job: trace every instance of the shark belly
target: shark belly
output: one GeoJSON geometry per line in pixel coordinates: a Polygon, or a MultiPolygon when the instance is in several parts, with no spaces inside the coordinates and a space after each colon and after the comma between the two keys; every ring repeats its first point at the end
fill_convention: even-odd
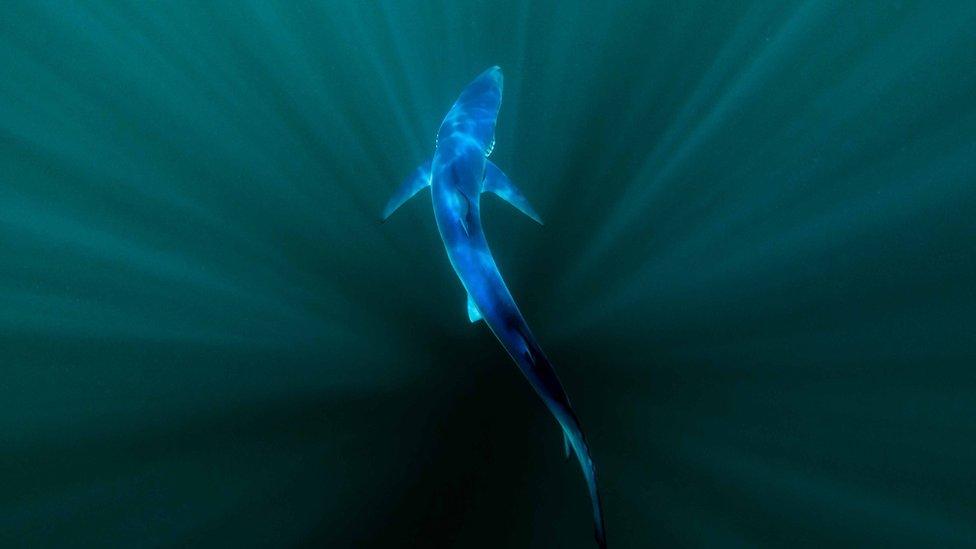
{"type": "Polygon", "coordinates": [[[433,159],[434,173],[431,184],[435,218],[450,262],[461,283],[490,329],[541,396],[561,425],[575,425],[576,421],[563,387],[552,371],[547,358],[535,339],[504,281],[491,253],[480,223],[480,204],[477,192],[471,197],[464,189],[471,185],[470,181],[458,180],[457,175],[479,172],[465,167],[458,169],[456,165],[479,160],[484,164],[483,158],[454,157],[438,152],[433,159]]]}
{"type": "MultiPolygon", "coordinates": [[[[471,200],[448,178],[439,180],[436,170],[431,185],[436,221],[451,264],[465,289],[478,308],[482,318],[510,356],[562,428],[567,445],[577,457],[590,493],[597,531],[596,536],[601,547],[606,546],[600,498],[597,490],[596,473],[580,423],[572,408],[567,395],[549,360],[532,334],[504,281],[491,254],[480,223],[480,211],[477,199],[471,200]],[[463,207],[458,207],[459,201],[468,203],[463,207]]],[[[435,153],[434,165],[439,164],[435,153]]]]}
{"type": "Polygon", "coordinates": [[[471,146],[471,141],[463,139],[441,144],[433,158],[431,188],[435,219],[448,257],[457,276],[489,327],[499,335],[497,331],[501,327],[497,321],[499,315],[520,315],[513,299],[504,282],[493,258],[481,225],[480,212],[480,199],[482,182],[485,172],[486,160],[481,150],[471,146]]]}
{"type": "Polygon", "coordinates": [[[567,458],[570,452],[575,454],[585,478],[592,505],[596,539],[601,548],[607,547],[595,467],[579,422],[552,365],[531,332],[505,283],[493,258],[481,226],[480,213],[480,194],[493,193],[541,224],[542,220],[523,194],[499,168],[486,160],[494,146],[494,128],[501,100],[502,79],[500,69],[493,67],[483,73],[465,88],[441,124],[433,158],[419,166],[391,197],[383,211],[384,220],[412,196],[429,187],[437,226],[451,264],[468,295],[467,310],[469,320],[485,322],[543,401],[562,428],[567,458]]]}

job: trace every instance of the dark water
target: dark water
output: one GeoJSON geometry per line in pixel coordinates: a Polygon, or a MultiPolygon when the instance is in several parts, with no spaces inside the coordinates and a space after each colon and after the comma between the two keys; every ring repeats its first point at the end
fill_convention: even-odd
{"type": "Polygon", "coordinates": [[[521,186],[547,222],[543,228],[491,197],[484,208],[486,231],[512,291],[568,387],[600,467],[611,547],[728,546],[962,546],[976,543],[976,32],[976,2],[800,2],[6,2],[0,17],[0,546],[592,547],[588,502],[578,468],[563,460],[558,428],[484,326],[466,322],[465,297],[443,254],[426,195],[409,203],[383,226],[377,216],[395,185],[430,153],[437,124],[462,86],[485,67],[501,64],[507,82],[493,159],[521,186]]]}

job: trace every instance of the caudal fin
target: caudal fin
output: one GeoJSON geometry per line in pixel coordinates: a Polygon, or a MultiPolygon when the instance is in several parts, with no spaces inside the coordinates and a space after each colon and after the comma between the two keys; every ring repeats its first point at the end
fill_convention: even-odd
{"type": "MultiPolygon", "coordinates": [[[[595,466],[589,452],[589,447],[576,419],[575,427],[567,438],[575,453],[584,476],[591,501],[594,526],[594,533],[596,541],[601,549],[606,549],[606,536],[602,502],[598,486],[595,466]]],[[[577,418],[573,415],[573,421],[577,418]]]]}
{"type": "Polygon", "coordinates": [[[552,365],[534,339],[520,315],[518,315],[518,335],[503,340],[519,367],[560,425],[566,440],[576,456],[585,480],[591,501],[596,541],[602,549],[606,547],[606,536],[602,504],[597,483],[596,472],[581,425],[570,404],[564,389],[552,365]]]}

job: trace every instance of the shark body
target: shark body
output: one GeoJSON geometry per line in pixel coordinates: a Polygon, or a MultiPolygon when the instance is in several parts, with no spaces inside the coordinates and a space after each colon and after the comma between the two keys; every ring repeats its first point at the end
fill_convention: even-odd
{"type": "Polygon", "coordinates": [[[572,450],[579,462],[590,494],[597,542],[602,547],[606,547],[602,508],[597,487],[595,468],[579,421],[551,364],[527,325],[503,279],[494,260],[482,229],[480,217],[480,195],[484,192],[493,192],[541,224],[541,219],[523,195],[488,158],[494,146],[494,129],[502,98],[503,79],[501,69],[496,66],[484,71],[464,89],[439,127],[436,147],[432,159],[416,169],[390,199],[383,213],[384,221],[401,205],[424,188],[430,187],[436,223],[450,261],[468,296],[467,310],[471,322],[484,321],[517,365],[558,422],[563,432],[567,458],[572,450]]]}

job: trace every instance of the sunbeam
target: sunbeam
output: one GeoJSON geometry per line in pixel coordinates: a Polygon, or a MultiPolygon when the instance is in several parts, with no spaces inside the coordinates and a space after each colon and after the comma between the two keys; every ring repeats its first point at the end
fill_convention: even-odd
{"type": "Polygon", "coordinates": [[[483,322],[469,323],[466,294],[445,256],[427,190],[405,204],[389,222],[379,218],[387,197],[434,152],[436,129],[462,87],[494,64],[505,73],[492,157],[546,222],[541,227],[493,195],[480,202],[488,243],[515,301],[571,396],[600,474],[609,546],[966,546],[976,535],[973,497],[976,275],[976,3],[966,2],[796,0],[785,2],[382,1],[149,3],[130,0],[53,3],[9,1],[0,20],[0,477],[0,546],[594,547],[579,469],[563,462],[560,433],[483,322]]]}

